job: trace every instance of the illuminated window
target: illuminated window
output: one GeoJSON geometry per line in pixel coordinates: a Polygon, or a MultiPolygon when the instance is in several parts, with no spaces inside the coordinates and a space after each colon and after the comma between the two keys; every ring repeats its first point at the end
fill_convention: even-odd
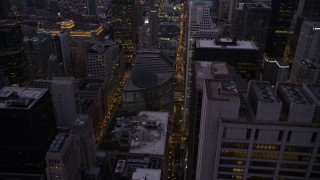
{"type": "Polygon", "coordinates": [[[274,145],[260,144],[254,144],[253,147],[253,149],[258,150],[266,150],[277,151],[279,150],[279,146],[278,145],[274,145]]]}

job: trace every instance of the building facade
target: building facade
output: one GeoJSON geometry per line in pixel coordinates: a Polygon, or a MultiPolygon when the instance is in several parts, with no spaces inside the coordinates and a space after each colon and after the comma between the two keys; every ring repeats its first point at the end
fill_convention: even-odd
{"type": "Polygon", "coordinates": [[[247,95],[239,93],[230,82],[220,81],[221,82],[206,80],[204,89],[200,130],[198,154],[197,172],[196,179],[277,179],[281,178],[296,179],[318,179],[320,176],[318,169],[319,165],[319,125],[314,119],[319,92],[310,89],[307,85],[290,83],[278,83],[274,91],[268,82],[260,81],[250,81],[247,95]]]}

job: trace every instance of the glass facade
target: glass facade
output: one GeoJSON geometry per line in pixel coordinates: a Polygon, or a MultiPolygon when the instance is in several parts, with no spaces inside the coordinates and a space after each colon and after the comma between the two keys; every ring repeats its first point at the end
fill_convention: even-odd
{"type": "Polygon", "coordinates": [[[27,62],[24,52],[23,40],[22,33],[20,29],[20,24],[12,21],[6,20],[0,20],[0,70],[3,74],[5,76],[9,79],[9,83],[13,86],[23,86],[27,84],[30,80],[28,75],[27,62]]]}

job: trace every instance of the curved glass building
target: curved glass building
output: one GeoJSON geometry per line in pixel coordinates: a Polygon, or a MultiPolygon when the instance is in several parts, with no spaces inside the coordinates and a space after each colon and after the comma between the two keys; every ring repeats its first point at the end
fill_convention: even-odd
{"type": "Polygon", "coordinates": [[[11,86],[23,86],[27,84],[30,80],[28,74],[27,64],[27,60],[24,53],[23,38],[22,32],[21,32],[19,23],[14,21],[8,20],[0,20],[0,70],[5,77],[7,77],[11,86]]]}

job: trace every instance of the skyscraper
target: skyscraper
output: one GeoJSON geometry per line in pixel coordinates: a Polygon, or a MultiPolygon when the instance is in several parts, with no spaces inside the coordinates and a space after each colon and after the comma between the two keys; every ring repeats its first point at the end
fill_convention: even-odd
{"type": "Polygon", "coordinates": [[[319,171],[317,170],[319,162],[319,124],[315,121],[316,109],[316,102],[319,102],[319,91],[316,90],[316,85],[307,85],[291,83],[279,83],[274,92],[269,82],[259,81],[250,81],[247,95],[239,93],[232,82],[224,81],[219,82],[206,79],[204,88],[200,127],[197,169],[196,180],[211,179],[244,179],[253,180],[262,178],[267,179],[279,179],[283,178],[294,179],[319,179],[320,175],[319,171]]]}
{"type": "Polygon", "coordinates": [[[0,151],[0,171],[3,172],[26,173],[42,173],[45,168],[44,164],[45,154],[48,149],[53,136],[54,136],[56,127],[50,93],[47,89],[37,88],[11,87],[3,87],[0,91],[0,112],[1,116],[0,127],[1,134],[0,138],[1,142],[0,151]]]}
{"type": "Polygon", "coordinates": [[[52,81],[52,87],[51,91],[54,107],[56,118],[56,125],[60,127],[69,127],[73,124],[77,117],[77,111],[75,93],[76,89],[75,87],[75,83],[74,79],[70,78],[70,79],[57,78],[52,81]]]}
{"type": "MultiPolygon", "coordinates": [[[[320,21],[316,22],[312,21],[304,21],[302,25],[297,45],[296,52],[294,58],[293,65],[290,76],[290,80],[294,82],[310,82],[308,76],[309,75],[303,75],[306,73],[302,73],[304,64],[314,64],[315,68],[316,71],[320,71],[318,66],[320,66],[320,50],[319,52],[320,46],[320,21]],[[305,60],[308,59],[310,60],[305,60]]],[[[320,78],[319,77],[315,77],[316,81],[320,78]]]]}
{"type": "Polygon", "coordinates": [[[54,36],[53,41],[54,45],[55,53],[59,61],[60,66],[65,77],[66,76],[72,76],[72,64],[71,59],[69,35],[67,31],[63,31],[54,36]]]}
{"type": "Polygon", "coordinates": [[[271,7],[261,3],[246,3],[240,5],[238,9],[237,8],[238,13],[234,13],[234,17],[232,20],[232,27],[233,33],[232,31],[232,35],[243,40],[251,40],[255,42],[260,51],[260,59],[257,71],[261,71],[262,60],[264,51],[265,51],[266,41],[268,31],[269,27],[269,22],[271,18],[272,11],[271,7]]]}
{"type": "Polygon", "coordinates": [[[266,52],[269,57],[283,57],[285,49],[287,43],[287,39],[290,32],[290,29],[291,21],[294,15],[294,13],[297,9],[298,4],[298,0],[272,0],[272,5],[271,3],[272,11],[272,17],[270,23],[270,28],[268,33],[268,37],[266,45],[266,52]]]}
{"type": "Polygon", "coordinates": [[[77,147],[73,134],[69,134],[59,133],[52,142],[48,151],[46,155],[46,162],[47,166],[46,171],[46,175],[48,180],[65,179],[72,180],[76,180],[81,179],[80,155],[79,151],[79,147],[77,147]]]}
{"type": "Polygon", "coordinates": [[[136,36],[137,35],[136,28],[136,22],[135,15],[136,11],[135,0],[112,0],[112,15],[113,23],[112,21],[113,32],[114,38],[116,42],[121,43],[124,47],[125,58],[128,62],[129,61],[133,60],[133,53],[135,52],[136,48],[137,41],[136,36]]]}
{"type": "Polygon", "coordinates": [[[8,20],[0,20],[0,69],[4,75],[9,79],[9,84],[12,86],[23,86],[27,84],[30,80],[28,75],[27,60],[24,53],[23,40],[22,32],[21,32],[19,23],[14,21],[8,20]]]}

